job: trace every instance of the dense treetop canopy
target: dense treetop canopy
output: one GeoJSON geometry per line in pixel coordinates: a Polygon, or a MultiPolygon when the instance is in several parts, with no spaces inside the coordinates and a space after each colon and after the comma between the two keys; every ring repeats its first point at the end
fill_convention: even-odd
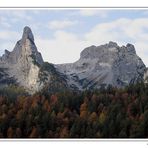
{"type": "Polygon", "coordinates": [[[129,86],[123,89],[115,88],[110,86],[106,89],[102,88],[98,90],[91,91],[77,92],[69,92],[71,91],[53,93],[53,94],[46,92],[45,90],[39,93],[37,93],[31,96],[26,94],[23,90],[16,89],[16,87],[12,87],[8,89],[5,89],[5,93],[0,92],[0,137],[3,138],[148,138],[148,86],[142,83],[137,84],[129,86]]]}

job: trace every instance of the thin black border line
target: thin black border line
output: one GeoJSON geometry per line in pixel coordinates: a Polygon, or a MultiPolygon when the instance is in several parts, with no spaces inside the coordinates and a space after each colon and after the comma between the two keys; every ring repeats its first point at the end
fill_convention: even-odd
{"type": "Polygon", "coordinates": [[[26,141],[33,142],[62,142],[66,141],[71,142],[144,142],[148,143],[148,139],[144,139],[146,140],[142,139],[143,140],[138,139],[134,140],[133,138],[132,140],[124,139],[123,140],[121,139],[117,140],[119,139],[104,139],[106,140],[100,139],[84,139],[86,138],[82,139],[70,139],[66,138],[64,139],[58,138],[60,139],[53,139],[55,138],[51,139],[46,138],[48,139],[41,138],[43,139],[39,138],[38,140],[38,138],[34,139],[29,138],[25,139],[15,139],[11,138],[13,139],[9,138],[11,139],[4,139],[0,140],[1,143],[1,141],[6,142],[28,142],[26,141]]]}
{"type": "MultiPolygon", "coordinates": [[[[140,139],[140,138],[131,139],[130,137],[129,139],[127,138],[124,139],[124,138],[115,139],[111,138],[97,138],[99,139],[93,138],[77,138],[79,139],[68,138],[64,139],[60,138],[37,138],[33,139],[29,138],[12,139],[14,138],[8,139],[10,138],[6,138],[4,139],[0,139],[0,142],[66,142],[64,141],[69,142],[146,142],[148,146],[148,139],[144,138],[140,139]]],[[[33,9],[41,9],[39,8],[48,9],[81,9],[85,8],[98,9],[127,9],[125,8],[132,9],[148,9],[148,6],[140,6],[136,7],[128,6],[111,6],[113,7],[105,6],[73,6],[39,6],[41,7],[35,6],[15,6],[11,7],[5,6],[0,6],[0,9],[18,9],[16,8],[24,9],[28,9],[26,8],[33,9]]]]}
{"type": "Polygon", "coordinates": [[[122,9],[127,8],[131,9],[135,8],[136,9],[141,9],[139,8],[143,9],[147,9],[148,7],[148,6],[134,6],[136,7],[132,6],[111,6],[113,7],[107,6],[11,6],[13,7],[9,6],[0,6],[0,9],[5,8],[3,9],[7,8],[5,9],[9,8],[7,9],[16,8],[21,8],[19,9],[24,8],[31,8],[29,9],[34,8],[38,9],[41,8],[46,8],[44,9],[48,8],[52,9],[53,8],[54,9],[55,8],[59,9],[60,8],[70,9],[75,8],[79,8],[77,9],[81,8],[79,9],[83,8],[81,9],[86,8],[97,8],[101,9],[106,8],[107,9],[111,8],[116,9],[122,9]]]}

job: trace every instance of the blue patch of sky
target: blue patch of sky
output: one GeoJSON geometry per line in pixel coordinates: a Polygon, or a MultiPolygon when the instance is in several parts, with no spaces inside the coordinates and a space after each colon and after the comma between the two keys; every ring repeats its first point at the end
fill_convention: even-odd
{"type": "MultiPolygon", "coordinates": [[[[28,21],[27,18],[18,18],[16,22],[13,22],[13,19],[15,19],[13,15],[11,16],[11,11],[13,11],[14,10],[9,10],[9,11],[10,13],[4,13],[8,11],[8,10],[1,10],[0,12],[4,12],[1,15],[7,19],[9,24],[13,26],[8,29],[9,30],[11,30],[16,31],[21,34],[22,32],[23,27],[26,26],[26,25],[31,27],[33,31],[35,36],[40,36],[44,38],[52,38],[56,30],[48,28],[48,22],[56,20],[61,21],[66,20],[75,21],[79,22],[76,25],[62,29],[65,31],[69,32],[74,33],[79,36],[82,37],[84,33],[88,32],[95,26],[100,23],[111,22],[121,18],[127,18],[132,19],[146,17],[148,16],[148,13],[145,13],[145,10],[119,10],[121,9],[115,10],[103,10],[103,11],[107,11],[107,16],[105,17],[101,17],[100,15],[88,16],[83,16],[78,13],[79,9],[77,10],[60,10],[56,9],[58,10],[26,10],[27,16],[31,17],[30,21],[29,19],[28,21]],[[35,27],[38,26],[37,28],[35,27]]],[[[5,28],[3,27],[2,26],[0,30],[2,30],[5,28]]],[[[101,10],[98,9],[98,11],[102,11],[101,10]]],[[[19,10],[17,10],[18,12],[19,14],[19,10]]],[[[20,12],[21,14],[21,9],[20,12]]]]}
{"type": "MultiPolygon", "coordinates": [[[[79,22],[75,25],[70,27],[65,28],[64,30],[69,32],[76,33],[76,34],[81,36],[81,33],[83,36],[83,33],[90,31],[96,24],[108,22],[116,20],[120,18],[128,18],[132,19],[140,17],[147,17],[142,13],[145,11],[141,10],[104,10],[109,12],[107,12],[107,17],[100,17],[99,15],[89,16],[82,16],[77,12],[80,10],[37,10],[37,12],[36,14],[36,10],[26,10],[28,17],[29,15],[32,19],[31,20],[27,20],[24,18],[20,19],[16,22],[15,23],[11,21],[12,17],[9,12],[9,15],[6,15],[4,16],[10,20],[10,25],[12,25],[12,29],[16,31],[21,32],[23,27],[27,25],[33,28],[33,30],[35,30],[37,35],[41,35],[44,37],[48,36],[49,37],[54,37],[52,36],[55,31],[56,30],[50,29],[47,27],[49,22],[55,20],[61,21],[66,20],[76,21],[79,22]],[[40,30],[38,27],[37,30],[34,29],[37,24],[38,26],[38,22],[40,24],[42,24],[40,30]]],[[[12,11],[14,10],[9,10],[12,11]]]]}

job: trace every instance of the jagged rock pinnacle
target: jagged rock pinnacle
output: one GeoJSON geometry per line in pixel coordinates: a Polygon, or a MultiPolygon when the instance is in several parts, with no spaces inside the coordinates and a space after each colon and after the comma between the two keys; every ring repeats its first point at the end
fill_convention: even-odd
{"type": "Polygon", "coordinates": [[[117,47],[119,45],[115,42],[111,41],[107,44],[108,46],[109,47],[117,47]]]}
{"type": "Polygon", "coordinates": [[[134,54],[136,54],[136,51],[134,45],[133,45],[129,43],[126,45],[126,47],[129,53],[130,52],[134,54]]]}
{"type": "Polygon", "coordinates": [[[33,34],[31,30],[28,26],[25,26],[23,32],[22,40],[24,41],[24,40],[28,39],[32,41],[33,42],[34,42],[34,38],[33,34]]]}
{"type": "Polygon", "coordinates": [[[13,75],[15,82],[16,82],[20,85],[32,91],[37,91],[40,86],[40,84],[38,84],[39,76],[38,78],[40,66],[42,65],[44,61],[43,62],[42,55],[38,51],[34,41],[34,37],[32,32],[30,28],[27,26],[25,27],[24,28],[22,38],[18,41],[17,42],[12,52],[5,50],[5,54],[1,57],[2,61],[5,65],[12,77],[13,75]]]}

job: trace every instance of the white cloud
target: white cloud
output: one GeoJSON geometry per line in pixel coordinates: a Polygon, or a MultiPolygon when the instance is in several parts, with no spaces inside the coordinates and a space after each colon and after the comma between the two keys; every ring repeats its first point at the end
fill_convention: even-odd
{"type": "Polygon", "coordinates": [[[108,16],[108,14],[109,10],[105,10],[91,9],[83,9],[81,10],[80,10],[78,14],[80,14],[82,16],[98,16],[102,18],[104,18],[108,16]]]}
{"type": "Polygon", "coordinates": [[[148,18],[145,18],[131,19],[122,18],[117,20],[105,23],[102,23],[97,25],[89,32],[85,35],[87,41],[88,39],[91,43],[96,45],[103,44],[109,41],[115,41],[120,45],[130,43],[134,44],[138,55],[142,58],[145,64],[148,65],[148,57],[147,59],[148,53],[148,41],[147,43],[148,35],[148,18]]]}
{"type": "Polygon", "coordinates": [[[147,51],[148,47],[148,44],[144,41],[140,41],[136,43],[135,42],[136,51],[138,55],[143,61],[148,68],[148,49],[147,51]]]}
{"type": "Polygon", "coordinates": [[[5,49],[10,50],[8,51],[12,51],[14,47],[16,42],[14,42],[8,41],[10,42],[5,42],[1,43],[0,56],[3,54],[5,49]]]}
{"type": "Polygon", "coordinates": [[[90,32],[86,34],[86,38],[95,42],[105,42],[111,40],[123,41],[127,42],[129,41],[136,42],[143,41],[147,40],[148,36],[148,32],[146,31],[148,28],[148,19],[146,18],[134,19],[130,19],[122,18],[117,20],[105,23],[101,23],[95,26],[90,32]]]}
{"type": "Polygon", "coordinates": [[[10,28],[11,26],[9,22],[8,24],[8,20],[4,17],[0,16],[0,25],[6,28],[10,28]]]}
{"type": "Polygon", "coordinates": [[[9,41],[13,39],[14,40],[19,38],[20,36],[18,35],[21,35],[17,32],[13,31],[3,30],[4,31],[0,31],[0,38],[1,40],[5,40],[9,41]]]}
{"type": "Polygon", "coordinates": [[[148,50],[148,41],[147,43],[148,35],[148,23],[148,19],[146,18],[130,19],[125,18],[121,18],[114,21],[103,23],[98,24],[95,26],[89,31],[82,36],[82,38],[79,38],[77,34],[67,32],[63,31],[56,31],[52,40],[38,38],[37,43],[43,54],[44,59],[51,62],[56,63],[60,63],[73,62],[77,60],[78,60],[80,53],[85,47],[93,45],[99,46],[97,45],[108,43],[109,41],[113,41],[117,42],[120,46],[124,44],[131,43],[135,45],[137,53],[143,60],[146,65],[148,65],[147,55],[148,53],[147,48],[148,50]]]}
{"type": "Polygon", "coordinates": [[[86,41],[79,38],[74,34],[63,31],[56,31],[54,35],[54,38],[50,40],[51,39],[44,39],[40,37],[36,39],[36,43],[40,52],[41,52],[45,61],[49,61],[49,62],[58,64],[61,63],[67,63],[74,62],[79,59],[80,54],[80,50],[81,51],[90,44],[86,41]]]}
{"type": "Polygon", "coordinates": [[[12,10],[14,11],[10,10],[0,10],[0,24],[1,24],[4,26],[2,27],[9,28],[14,24],[17,23],[27,22],[27,23],[33,20],[33,19],[30,14],[29,14],[27,10],[12,10]]]}
{"type": "Polygon", "coordinates": [[[54,20],[50,22],[49,23],[48,28],[51,29],[63,29],[69,27],[70,27],[77,24],[79,22],[75,21],[65,20],[60,21],[58,20],[54,20]]]}
{"type": "Polygon", "coordinates": [[[0,56],[3,54],[5,49],[10,50],[8,51],[12,51],[16,43],[16,40],[17,42],[20,38],[20,33],[14,31],[6,30],[2,30],[4,31],[0,31],[0,56]]]}
{"type": "Polygon", "coordinates": [[[11,17],[13,20],[14,18],[18,21],[21,21],[18,19],[22,19],[27,20],[29,21],[33,19],[32,18],[29,14],[28,16],[28,11],[24,10],[13,10],[15,11],[8,10],[10,11],[4,11],[4,14],[8,16],[12,16],[11,17]]]}

